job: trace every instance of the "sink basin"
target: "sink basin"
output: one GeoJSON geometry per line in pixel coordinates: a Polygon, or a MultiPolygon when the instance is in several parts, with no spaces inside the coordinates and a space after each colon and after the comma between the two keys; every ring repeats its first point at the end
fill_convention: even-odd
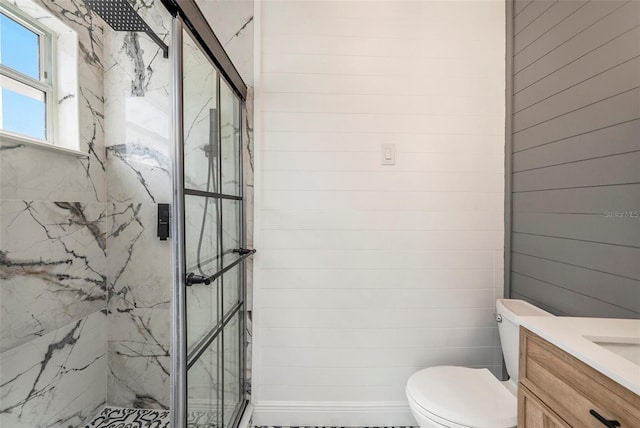
{"type": "Polygon", "coordinates": [[[603,337],[585,336],[586,339],[603,348],[618,355],[627,360],[635,364],[640,365],[640,338],[636,337],[603,337]]]}

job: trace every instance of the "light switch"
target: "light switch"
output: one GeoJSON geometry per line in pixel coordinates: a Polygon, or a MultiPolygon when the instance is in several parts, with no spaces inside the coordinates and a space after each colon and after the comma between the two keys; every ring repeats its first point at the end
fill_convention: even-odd
{"type": "Polygon", "coordinates": [[[381,147],[381,165],[395,165],[395,144],[383,144],[381,147]]]}

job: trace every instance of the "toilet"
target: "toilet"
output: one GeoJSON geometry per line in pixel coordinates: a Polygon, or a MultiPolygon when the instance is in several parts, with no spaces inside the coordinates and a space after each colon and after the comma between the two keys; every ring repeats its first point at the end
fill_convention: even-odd
{"type": "Polygon", "coordinates": [[[412,414],[421,428],[513,428],[517,426],[517,394],[519,343],[519,318],[523,316],[553,316],[553,315],[522,300],[506,299],[498,299],[496,303],[496,316],[502,348],[507,370],[510,377],[509,381],[500,381],[488,370],[454,366],[435,366],[418,371],[409,378],[406,388],[406,394],[412,414]]]}

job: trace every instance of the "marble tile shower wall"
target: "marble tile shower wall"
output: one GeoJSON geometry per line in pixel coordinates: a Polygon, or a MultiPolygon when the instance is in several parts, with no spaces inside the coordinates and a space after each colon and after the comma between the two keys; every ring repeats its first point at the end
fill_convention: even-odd
{"type": "MultiPolygon", "coordinates": [[[[161,50],[149,37],[141,33],[116,32],[107,26],[105,30],[105,120],[108,217],[107,227],[108,355],[108,377],[107,402],[112,406],[163,409],[168,409],[170,404],[171,250],[171,240],[159,241],[156,235],[156,212],[158,203],[171,203],[172,187],[170,153],[171,93],[170,60],[163,58],[161,50]]],[[[138,1],[134,3],[135,9],[171,50],[171,16],[158,1],[138,1]]]]}
{"type": "MultiPolygon", "coordinates": [[[[104,61],[103,44],[103,24],[87,11],[82,0],[48,0],[36,3],[43,7],[38,16],[53,14],[78,33],[79,48],[78,93],[59,93],[58,103],[77,97],[79,106],[80,150],[88,154],[88,159],[3,142],[0,149],[0,344],[0,426],[15,427],[56,426],[77,426],[88,420],[105,403],[107,351],[106,346],[107,230],[109,214],[107,210],[103,80],[104,61]]],[[[12,0],[17,6],[24,1],[12,0]]]]}

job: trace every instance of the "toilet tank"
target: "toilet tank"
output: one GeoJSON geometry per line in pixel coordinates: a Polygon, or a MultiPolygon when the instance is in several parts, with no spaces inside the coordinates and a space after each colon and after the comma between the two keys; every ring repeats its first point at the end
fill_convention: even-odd
{"type": "Polygon", "coordinates": [[[511,381],[517,383],[518,379],[519,347],[519,329],[520,323],[519,318],[523,316],[553,316],[553,315],[529,303],[522,300],[510,299],[498,299],[496,303],[496,318],[498,322],[499,333],[503,354],[505,361],[507,370],[511,381]]]}

